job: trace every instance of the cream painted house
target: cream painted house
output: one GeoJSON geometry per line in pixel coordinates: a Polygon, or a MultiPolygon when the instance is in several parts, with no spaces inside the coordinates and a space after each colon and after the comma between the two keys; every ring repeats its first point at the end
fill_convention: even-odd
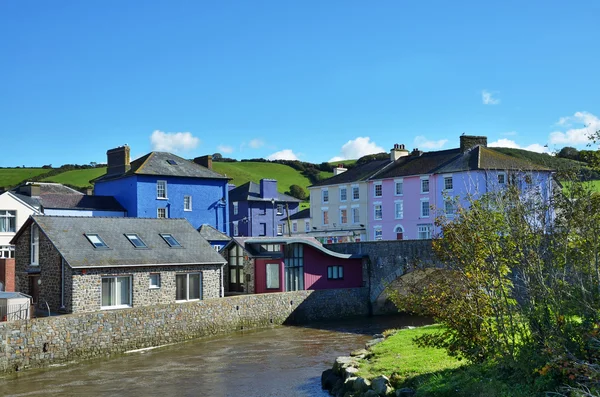
{"type": "Polygon", "coordinates": [[[0,258],[14,258],[14,246],[9,243],[17,232],[29,217],[31,215],[39,213],[30,197],[9,191],[0,194],[0,258]]]}

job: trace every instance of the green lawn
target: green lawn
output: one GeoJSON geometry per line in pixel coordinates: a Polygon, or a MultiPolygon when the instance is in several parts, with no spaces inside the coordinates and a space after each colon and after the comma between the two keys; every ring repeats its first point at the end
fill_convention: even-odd
{"type": "Polygon", "coordinates": [[[91,187],[90,180],[98,177],[106,173],[106,167],[101,168],[95,168],[75,170],[68,171],[43,179],[44,182],[52,182],[66,184],[78,187],[91,187]]]}
{"type": "Polygon", "coordinates": [[[282,193],[289,191],[290,186],[294,184],[304,187],[308,196],[308,190],[305,188],[311,184],[309,179],[304,176],[298,171],[286,165],[276,163],[258,162],[213,162],[213,170],[234,179],[229,182],[238,186],[250,181],[257,183],[264,178],[276,179],[278,182],[278,191],[282,193]]]}
{"type": "Polygon", "coordinates": [[[34,168],[2,168],[0,171],[0,187],[12,187],[16,186],[22,182],[26,181],[31,178],[51,171],[50,169],[34,168]]]}
{"type": "MultiPolygon", "coordinates": [[[[592,181],[588,181],[582,182],[583,186],[587,189],[589,189],[593,192],[600,192],[600,180],[590,180],[592,181]]],[[[569,182],[562,181],[563,188],[565,191],[569,191],[569,188],[571,183],[569,182]]]]}

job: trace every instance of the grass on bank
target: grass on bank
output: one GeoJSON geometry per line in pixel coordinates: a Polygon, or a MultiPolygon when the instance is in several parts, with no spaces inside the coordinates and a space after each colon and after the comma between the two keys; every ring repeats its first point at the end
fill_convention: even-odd
{"type": "Polygon", "coordinates": [[[31,178],[51,171],[51,169],[33,168],[2,168],[0,171],[0,187],[13,187],[18,185],[22,182],[26,181],[31,178]]]}
{"type": "Polygon", "coordinates": [[[362,362],[358,375],[370,379],[383,374],[389,377],[395,388],[410,387],[415,389],[417,397],[429,396],[434,397],[470,397],[474,396],[489,397],[524,397],[543,395],[535,392],[533,385],[519,383],[523,380],[503,376],[501,369],[491,366],[476,365],[451,357],[442,349],[418,347],[414,341],[415,338],[425,334],[437,332],[443,328],[439,325],[435,325],[406,330],[401,330],[388,338],[383,342],[371,348],[373,356],[362,362]]]}
{"type": "Polygon", "coordinates": [[[52,182],[57,183],[66,184],[78,187],[91,187],[92,184],[89,181],[102,175],[106,174],[106,167],[99,168],[94,168],[74,170],[67,171],[53,176],[49,177],[43,179],[44,182],[52,182]]]}

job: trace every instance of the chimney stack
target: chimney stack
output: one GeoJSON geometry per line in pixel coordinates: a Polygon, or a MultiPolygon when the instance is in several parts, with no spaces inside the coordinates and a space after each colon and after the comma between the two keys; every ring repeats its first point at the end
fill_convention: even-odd
{"type": "Polygon", "coordinates": [[[278,198],[277,185],[277,180],[271,179],[260,179],[260,197],[264,199],[278,198]]]}
{"type": "Polygon", "coordinates": [[[411,151],[410,155],[416,157],[420,157],[423,153],[424,152],[418,149],[419,148],[414,148],[412,152],[411,151]]]}
{"type": "Polygon", "coordinates": [[[31,197],[39,197],[41,192],[41,190],[40,185],[34,182],[27,182],[26,184],[19,187],[18,189],[18,193],[31,197]]]}
{"type": "Polygon", "coordinates": [[[460,135],[460,148],[461,154],[477,146],[487,147],[487,138],[488,137],[484,136],[460,135]]]}
{"type": "Polygon", "coordinates": [[[194,158],[193,162],[211,170],[212,170],[212,155],[207,155],[203,156],[194,158]]]}
{"type": "Polygon", "coordinates": [[[347,171],[347,167],[346,169],[343,164],[338,164],[336,168],[333,169],[333,172],[334,176],[335,176],[347,171]]]}
{"type": "Polygon", "coordinates": [[[130,148],[127,144],[107,151],[107,175],[120,175],[125,173],[130,170],[130,148]]]}
{"type": "Polygon", "coordinates": [[[392,150],[391,148],[390,155],[390,160],[392,161],[396,161],[402,157],[408,156],[410,152],[406,149],[404,144],[394,144],[394,146],[392,150]]]}

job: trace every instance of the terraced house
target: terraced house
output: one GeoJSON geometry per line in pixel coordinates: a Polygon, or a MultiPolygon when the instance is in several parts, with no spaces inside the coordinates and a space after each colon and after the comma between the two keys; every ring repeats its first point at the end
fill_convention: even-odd
{"type": "Polygon", "coordinates": [[[222,270],[226,262],[194,228],[184,219],[158,219],[52,216],[33,215],[29,218],[19,230],[12,241],[16,248],[16,262],[15,266],[16,290],[31,296],[36,306],[56,312],[71,313],[118,309],[167,303],[184,302],[223,296],[223,283],[222,270]]]}
{"type": "Polygon", "coordinates": [[[454,214],[457,203],[468,206],[468,197],[475,198],[490,191],[504,188],[510,183],[519,184],[522,192],[526,192],[531,188],[540,193],[543,200],[548,200],[551,194],[553,181],[551,170],[505,154],[487,147],[487,137],[462,135],[460,139],[460,147],[448,150],[425,152],[415,149],[410,154],[401,158],[390,167],[381,170],[369,178],[368,184],[370,237],[375,240],[429,239],[437,231],[434,227],[434,221],[437,215],[444,214],[451,218],[454,214]]]}
{"type": "Polygon", "coordinates": [[[162,152],[152,152],[130,162],[130,148],[126,145],[107,151],[107,174],[93,180],[95,195],[113,196],[126,209],[128,217],[153,218],[185,218],[197,229],[204,224],[211,225],[219,231],[228,234],[229,230],[227,187],[229,178],[212,170],[212,156],[203,156],[190,161],[170,153],[162,152]]]}

